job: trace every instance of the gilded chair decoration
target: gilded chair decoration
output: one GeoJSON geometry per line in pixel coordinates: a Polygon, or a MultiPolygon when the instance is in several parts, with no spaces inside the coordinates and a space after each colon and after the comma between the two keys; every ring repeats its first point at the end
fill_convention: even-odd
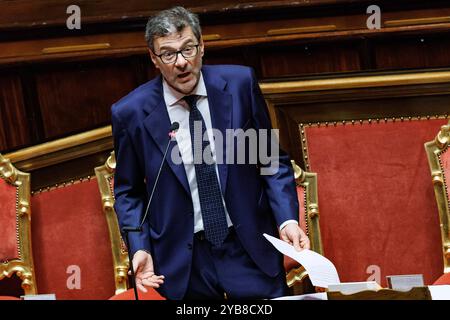
{"type": "Polygon", "coordinates": [[[3,220],[2,225],[2,237],[8,237],[9,234],[15,234],[14,239],[1,239],[2,245],[0,252],[0,280],[6,277],[10,277],[15,273],[22,281],[21,285],[26,295],[37,293],[31,242],[31,227],[30,192],[30,174],[22,172],[18,170],[11,164],[10,160],[5,158],[0,153],[0,189],[3,196],[0,205],[0,220],[3,220]]]}
{"type": "Polygon", "coordinates": [[[427,154],[430,167],[433,185],[439,213],[441,232],[443,247],[444,273],[450,273],[450,235],[449,222],[450,218],[448,182],[450,178],[450,152],[449,148],[450,136],[450,121],[449,124],[442,126],[434,141],[432,141],[425,143],[425,147],[427,154]]]}
{"type": "MultiPolygon", "coordinates": [[[[304,171],[292,159],[291,162],[294,170],[294,174],[296,181],[298,196],[304,199],[299,199],[300,213],[304,215],[299,217],[299,221],[300,225],[310,239],[311,250],[323,255],[323,250],[321,240],[319,218],[319,212],[317,192],[317,175],[318,174],[304,171]]],[[[303,266],[289,270],[286,277],[289,288],[294,286],[294,294],[300,294],[306,291],[302,287],[305,279],[308,275],[303,266]]]]}
{"type": "Polygon", "coordinates": [[[95,168],[95,171],[102,199],[103,209],[107,222],[111,241],[111,245],[114,267],[116,290],[115,294],[119,294],[127,290],[128,281],[127,274],[129,263],[129,261],[125,245],[121,236],[118,222],[114,207],[113,179],[116,165],[115,153],[113,151],[104,165],[95,168]]]}

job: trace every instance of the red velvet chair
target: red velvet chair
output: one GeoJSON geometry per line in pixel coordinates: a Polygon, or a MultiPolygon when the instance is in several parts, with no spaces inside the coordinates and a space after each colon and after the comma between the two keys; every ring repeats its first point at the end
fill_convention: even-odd
{"type": "Polygon", "coordinates": [[[30,198],[30,178],[29,174],[21,172],[12,165],[9,160],[5,158],[0,153],[0,224],[1,228],[0,239],[0,281],[6,277],[10,277],[14,274],[20,278],[21,286],[25,294],[35,294],[37,293],[33,259],[30,228],[31,221],[30,198]]]}
{"type": "Polygon", "coordinates": [[[424,274],[425,284],[430,284],[442,274],[443,264],[439,217],[432,186],[429,182],[427,159],[423,144],[433,138],[437,128],[446,123],[445,119],[390,118],[390,119],[299,124],[306,171],[315,171],[319,177],[318,186],[321,211],[320,220],[321,237],[324,255],[334,263],[342,282],[377,280],[383,287],[387,286],[386,275],[411,274],[424,274]]]}
{"type": "Polygon", "coordinates": [[[450,123],[442,126],[441,129],[433,141],[425,143],[425,147],[428,157],[428,161],[430,167],[436,202],[439,212],[441,222],[440,227],[442,242],[442,248],[444,267],[444,274],[434,283],[439,282],[439,284],[450,284],[450,230],[449,226],[450,212],[449,193],[447,185],[450,178],[450,153],[449,149],[450,137],[450,123]]]}
{"type": "Polygon", "coordinates": [[[34,222],[33,227],[33,241],[36,245],[34,252],[37,281],[40,294],[55,294],[57,300],[105,300],[114,295],[116,291],[114,269],[110,238],[106,219],[103,210],[97,180],[93,178],[87,178],[67,183],[34,193],[32,200],[34,222]]]}
{"type": "MultiPolygon", "coordinates": [[[[291,160],[294,171],[297,187],[297,193],[299,204],[299,223],[301,228],[309,237],[311,246],[311,250],[323,254],[320,231],[318,199],[317,194],[317,173],[306,172],[297,165],[291,160]]],[[[292,294],[297,295],[307,293],[314,291],[308,277],[306,270],[297,262],[286,256],[284,258],[284,266],[287,274],[286,277],[288,286],[291,288],[292,294]]]]}

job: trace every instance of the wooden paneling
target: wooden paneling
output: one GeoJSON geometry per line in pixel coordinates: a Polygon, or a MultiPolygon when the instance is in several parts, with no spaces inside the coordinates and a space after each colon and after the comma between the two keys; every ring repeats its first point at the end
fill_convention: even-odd
{"type": "Polygon", "coordinates": [[[384,39],[378,41],[374,44],[376,60],[376,69],[396,69],[419,68],[446,67],[450,67],[450,33],[436,35],[425,35],[413,37],[403,38],[384,39]]]}
{"type": "Polygon", "coordinates": [[[289,45],[275,47],[262,52],[261,57],[262,74],[263,78],[273,78],[283,76],[295,76],[300,75],[339,72],[357,71],[361,70],[361,65],[359,60],[358,43],[326,43],[324,44],[289,45]]]}
{"type": "Polygon", "coordinates": [[[33,178],[31,181],[31,191],[39,191],[48,187],[53,187],[88,177],[95,177],[95,173],[94,168],[103,165],[109,156],[112,150],[104,151],[91,155],[64,162],[54,165],[38,169],[32,172],[33,178]]]}
{"type": "MultiPolygon", "coordinates": [[[[380,30],[368,30],[366,24],[367,15],[366,10],[371,1],[343,0],[314,0],[306,2],[278,1],[175,1],[151,2],[140,0],[130,0],[126,6],[120,1],[78,1],[82,11],[82,29],[72,31],[65,28],[65,8],[73,2],[62,0],[39,0],[3,1],[0,16],[0,66],[2,126],[0,130],[0,151],[9,151],[110,124],[110,105],[142,83],[152,78],[157,72],[150,61],[144,37],[145,24],[148,16],[157,11],[175,4],[184,5],[200,15],[205,43],[205,64],[240,64],[254,67],[259,80],[270,81],[287,77],[307,79],[350,74],[356,72],[400,71],[406,69],[420,69],[450,66],[450,6],[447,1],[379,1],[382,11],[380,30]]],[[[279,116],[279,121],[289,128],[291,119],[285,110],[274,112],[279,116]]],[[[310,104],[304,114],[317,115],[315,104],[310,104]]],[[[366,93],[375,94],[375,89],[366,93]]],[[[304,92],[301,99],[308,97],[304,92]]],[[[287,140],[296,138],[290,135],[287,140]]]]}
{"type": "Polygon", "coordinates": [[[210,48],[212,49],[205,48],[205,54],[203,60],[203,64],[235,64],[251,66],[257,70],[257,73],[260,69],[259,55],[257,55],[255,48],[247,47],[240,47],[238,48],[232,48],[220,49],[210,48]]]}
{"type": "Polygon", "coordinates": [[[28,124],[27,114],[25,108],[23,90],[19,76],[12,74],[0,75],[0,150],[3,150],[26,145],[31,142],[30,135],[27,124],[28,124]]]}
{"type": "Polygon", "coordinates": [[[368,1],[360,0],[313,0],[302,2],[295,2],[284,0],[272,1],[262,0],[242,1],[220,0],[212,2],[208,0],[186,0],[182,1],[170,0],[160,1],[130,0],[126,2],[126,6],[122,1],[99,0],[95,1],[87,0],[79,0],[75,2],[71,0],[47,0],[43,1],[25,0],[18,1],[2,1],[2,9],[0,12],[0,28],[36,27],[36,22],[40,25],[63,25],[68,16],[65,9],[70,5],[75,4],[79,6],[83,15],[83,19],[88,22],[99,21],[110,21],[131,20],[146,17],[157,11],[178,5],[182,5],[191,9],[196,12],[238,12],[244,9],[249,10],[263,9],[267,10],[281,8],[310,7],[312,6],[360,3],[368,3],[368,1]]]}
{"type": "Polygon", "coordinates": [[[109,62],[105,61],[62,65],[47,69],[42,67],[36,74],[36,83],[44,130],[45,139],[55,138],[68,133],[79,132],[110,123],[110,107],[115,102],[139,85],[139,79],[134,76],[143,72],[140,67],[136,71],[132,60],[124,59],[109,62]]]}

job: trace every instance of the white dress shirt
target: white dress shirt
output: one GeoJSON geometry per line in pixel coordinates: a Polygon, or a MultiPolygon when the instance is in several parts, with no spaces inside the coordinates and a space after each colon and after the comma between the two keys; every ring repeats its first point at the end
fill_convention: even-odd
{"type": "MultiPolygon", "coordinates": [[[[194,233],[203,230],[203,223],[194,164],[193,159],[191,138],[189,126],[189,112],[187,104],[183,99],[185,94],[178,92],[168,85],[164,78],[163,81],[163,89],[164,99],[171,123],[178,122],[180,126],[175,136],[179,149],[187,177],[193,203],[194,217],[194,233]]],[[[200,78],[196,87],[191,94],[199,96],[197,103],[197,107],[201,114],[204,120],[213,156],[214,161],[216,161],[215,146],[214,141],[211,136],[212,125],[209,106],[206,89],[202,74],[200,74],[200,78]]],[[[222,200],[225,210],[228,227],[233,226],[227,210],[225,202],[222,195],[222,200]]],[[[280,231],[287,223],[298,223],[294,220],[287,220],[280,227],[280,231]]],[[[216,174],[220,185],[220,177],[218,173],[218,169],[216,164],[216,174]]]]}
{"type": "MultiPolygon", "coordinates": [[[[193,159],[191,138],[189,126],[189,112],[187,105],[183,99],[184,95],[171,88],[164,79],[163,86],[164,98],[171,123],[178,122],[180,126],[175,136],[184,166],[193,202],[194,216],[194,233],[203,230],[203,224],[194,163],[193,159]]],[[[211,136],[212,127],[206,88],[204,83],[203,76],[200,75],[199,83],[191,94],[199,96],[197,103],[197,107],[201,114],[204,120],[210,143],[214,161],[216,160],[215,153],[215,148],[214,141],[211,136]]],[[[227,223],[230,228],[232,224],[222,195],[222,200],[225,210],[227,223]]],[[[218,169],[216,164],[216,174],[220,185],[220,178],[218,173],[218,169]]]]}

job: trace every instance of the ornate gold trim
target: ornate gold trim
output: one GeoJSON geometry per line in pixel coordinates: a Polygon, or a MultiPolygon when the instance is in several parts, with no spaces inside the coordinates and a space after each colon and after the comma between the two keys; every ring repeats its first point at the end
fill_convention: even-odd
{"type": "Polygon", "coordinates": [[[320,26],[315,26],[297,27],[289,28],[271,29],[267,31],[268,36],[269,35],[283,35],[289,34],[310,33],[319,32],[330,31],[334,31],[337,29],[336,25],[318,25],[320,26]]]}
{"type": "Polygon", "coordinates": [[[386,21],[383,23],[385,27],[394,27],[405,26],[418,25],[429,24],[446,23],[450,22],[450,17],[446,16],[442,17],[432,17],[424,18],[408,19],[394,20],[390,20],[386,21]]]}
{"type": "Polygon", "coordinates": [[[301,267],[291,269],[286,275],[286,282],[288,286],[288,287],[293,289],[295,295],[308,293],[303,288],[305,281],[310,277],[303,266],[299,266],[301,267]]]}
{"type": "Polygon", "coordinates": [[[42,53],[47,54],[62,53],[80,51],[88,51],[93,50],[108,49],[111,47],[110,43],[94,43],[96,44],[75,45],[66,46],[54,47],[50,47],[42,49],[42,53]]]}
{"type": "Polygon", "coordinates": [[[88,176],[70,180],[71,181],[66,181],[49,186],[44,187],[37,190],[31,191],[31,195],[33,196],[40,193],[47,192],[60,188],[62,188],[76,184],[90,181],[92,177],[89,174],[88,176]]]}
{"type": "Polygon", "coordinates": [[[432,180],[439,213],[443,249],[444,273],[450,272],[450,231],[449,224],[450,216],[448,192],[448,187],[441,160],[441,156],[444,152],[448,152],[450,140],[450,121],[449,124],[442,126],[441,129],[434,140],[424,144],[431,172],[432,180]]]}
{"type": "Polygon", "coordinates": [[[217,40],[221,39],[221,35],[219,34],[205,34],[207,35],[202,35],[202,38],[204,42],[208,41],[217,40]]]}
{"type": "MultiPolygon", "coordinates": [[[[296,164],[294,160],[290,160],[294,171],[294,176],[296,180],[296,184],[305,188],[304,210],[305,214],[305,219],[307,230],[307,234],[310,240],[311,250],[323,255],[323,248],[321,239],[319,217],[319,212],[317,188],[317,174],[315,173],[307,172],[303,170],[296,164]]],[[[304,280],[308,275],[305,269],[302,266],[291,270],[286,275],[287,284],[289,287],[301,285],[303,284],[304,280]]],[[[297,291],[302,292],[302,290],[298,290],[297,291]]]]}
{"type": "Polygon", "coordinates": [[[319,217],[319,211],[317,187],[317,173],[303,171],[292,159],[291,162],[294,169],[294,174],[296,181],[297,185],[304,187],[306,191],[305,194],[305,212],[305,218],[307,229],[308,237],[310,238],[311,246],[311,250],[323,255],[323,248],[321,239],[319,217]]]}
{"type": "Polygon", "coordinates": [[[11,164],[10,160],[4,157],[0,153],[0,177],[16,188],[16,212],[17,222],[16,227],[19,256],[19,259],[15,259],[2,264],[0,264],[0,280],[6,277],[11,277],[15,272],[22,281],[21,285],[26,295],[37,293],[35,273],[34,272],[34,265],[32,252],[31,223],[30,194],[30,174],[19,171],[11,164]]]}
{"type": "Polygon", "coordinates": [[[261,83],[260,86],[263,94],[274,94],[326,90],[348,89],[376,87],[384,87],[406,85],[441,83],[450,82],[450,71],[439,71],[435,72],[424,72],[404,74],[377,75],[369,76],[360,76],[340,78],[294,81],[288,81],[269,83],[261,83]]]}
{"type": "Polygon", "coordinates": [[[112,133],[111,126],[106,126],[101,128],[74,135],[42,144],[19,150],[5,155],[5,157],[9,158],[19,169],[29,171],[85,156],[99,152],[113,149],[112,133]]]}
{"type": "Polygon", "coordinates": [[[124,248],[116,213],[114,209],[114,196],[110,181],[113,179],[116,165],[116,161],[114,151],[113,151],[106,161],[106,163],[102,166],[95,168],[95,171],[102,200],[103,208],[107,222],[111,243],[111,247],[113,259],[115,280],[116,290],[116,294],[126,291],[128,286],[128,280],[127,273],[129,265],[129,261],[127,252],[124,248]]]}

